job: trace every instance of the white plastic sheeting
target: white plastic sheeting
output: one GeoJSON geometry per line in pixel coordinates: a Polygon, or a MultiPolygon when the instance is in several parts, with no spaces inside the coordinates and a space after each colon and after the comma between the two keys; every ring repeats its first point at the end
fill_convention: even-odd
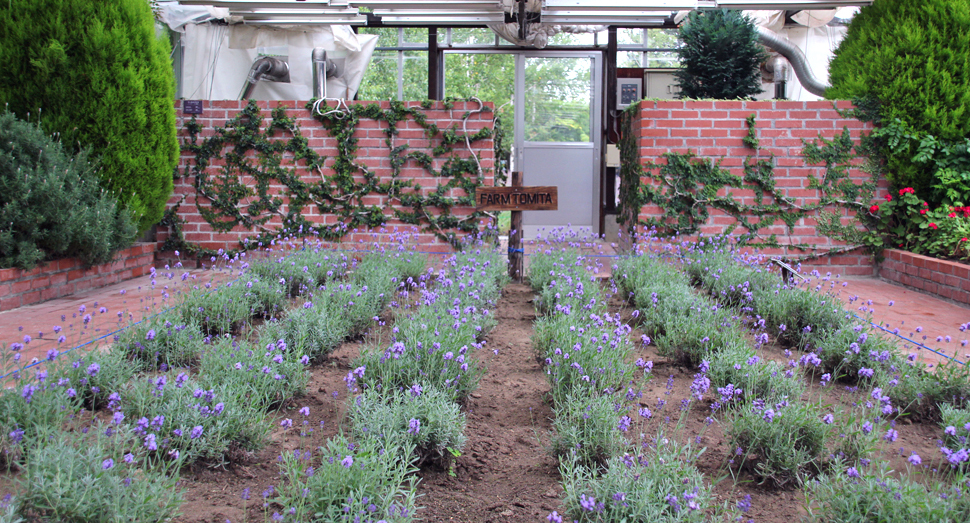
{"type": "Polygon", "coordinates": [[[338,77],[327,79],[327,98],[352,99],[356,94],[379,39],[376,35],[356,35],[346,26],[272,26],[226,25],[205,23],[201,24],[190,23],[185,25],[182,40],[184,51],[182,75],[182,97],[188,99],[228,100],[238,98],[252,64],[260,54],[260,49],[272,48],[273,55],[286,54],[291,79],[289,83],[259,81],[250,98],[258,100],[309,100],[312,96],[312,78],[311,55],[313,47],[324,47],[328,52],[328,58],[344,59],[344,66],[338,77]]]}

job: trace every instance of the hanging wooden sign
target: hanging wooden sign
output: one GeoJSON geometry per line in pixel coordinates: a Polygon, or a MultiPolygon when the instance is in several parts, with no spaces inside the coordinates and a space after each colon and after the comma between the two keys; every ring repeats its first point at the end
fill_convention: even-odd
{"type": "Polygon", "coordinates": [[[478,211],[514,211],[537,210],[558,210],[558,199],[557,186],[513,186],[511,187],[480,187],[476,189],[476,207],[478,211]]]}

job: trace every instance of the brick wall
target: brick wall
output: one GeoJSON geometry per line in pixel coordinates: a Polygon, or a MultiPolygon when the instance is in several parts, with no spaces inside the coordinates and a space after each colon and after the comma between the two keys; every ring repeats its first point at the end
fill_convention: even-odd
{"type": "MultiPolygon", "coordinates": [[[[663,163],[662,154],[669,152],[685,153],[689,151],[699,157],[720,160],[720,166],[741,177],[747,157],[766,159],[774,155],[774,175],[779,193],[792,198],[799,207],[819,202],[820,192],[808,187],[808,174],[814,174],[818,179],[824,175],[824,166],[807,165],[801,156],[802,140],[813,140],[820,135],[830,140],[847,128],[857,142],[861,133],[872,130],[872,125],[841,116],[831,101],[668,101],[641,101],[638,123],[634,124],[639,133],[641,162],[663,163]],[[754,113],[760,151],[746,147],[742,140],[748,133],[746,118],[754,113]]],[[[799,220],[791,230],[780,221],[759,231],[765,235],[777,234],[779,244],[811,244],[817,253],[844,246],[816,233],[814,218],[807,217],[799,220]]],[[[872,274],[872,258],[860,250],[807,262],[811,265],[825,265],[829,271],[857,275],[872,274]]],[[[721,234],[736,222],[730,215],[712,208],[708,222],[700,228],[703,234],[721,234]]],[[[736,199],[745,204],[755,204],[754,191],[742,188],[730,189],[736,199]]],[[[796,248],[763,249],[766,254],[778,254],[793,258],[809,254],[796,248]]],[[[639,219],[662,216],[661,210],[654,204],[641,208],[639,219]]],[[[868,180],[869,176],[856,167],[849,174],[856,183],[868,180]]],[[[837,101],[837,108],[844,109],[852,107],[848,101],[837,101]]],[[[739,234],[747,231],[740,227],[734,232],[739,234]]],[[[641,183],[651,183],[651,179],[644,177],[641,183]]]]}
{"type": "MultiPolygon", "coordinates": [[[[183,229],[187,241],[208,249],[237,249],[241,239],[253,235],[255,230],[238,227],[229,232],[215,232],[198,212],[193,175],[177,177],[173,196],[169,202],[169,208],[184,198],[178,216],[186,222],[183,229]]],[[[336,141],[311,114],[304,101],[263,101],[258,103],[267,124],[271,118],[271,109],[281,106],[286,107],[288,116],[295,118],[310,146],[320,155],[327,157],[323,174],[334,174],[329,168],[338,154],[336,141]]],[[[381,183],[391,180],[390,152],[385,142],[386,123],[362,118],[354,135],[358,140],[357,162],[364,165],[379,178],[381,183]]],[[[441,102],[437,102],[425,111],[427,122],[441,129],[447,129],[457,125],[459,131],[471,134],[494,125],[492,112],[472,114],[462,130],[463,116],[479,107],[477,102],[455,102],[450,110],[441,102]]],[[[203,113],[196,117],[202,128],[200,137],[214,136],[216,127],[221,127],[247,105],[245,101],[203,101],[203,113]]],[[[408,145],[410,150],[431,154],[431,145],[423,128],[409,119],[398,124],[398,133],[394,139],[394,146],[408,145]]],[[[389,218],[386,226],[377,230],[351,230],[342,241],[348,246],[390,237],[397,226],[411,230],[411,226],[389,218]]],[[[429,194],[438,186],[439,180],[431,177],[430,173],[410,159],[402,168],[400,178],[413,180],[421,185],[423,194],[429,194]]],[[[485,185],[493,185],[493,144],[491,138],[473,143],[485,175],[485,185]]],[[[429,232],[423,231],[416,235],[415,241],[419,249],[431,252],[450,251],[452,247],[429,232]]],[[[338,216],[316,214],[317,208],[311,204],[306,207],[304,216],[314,224],[338,224],[338,216]]],[[[373,194],[364,198],[366,205],[385,206],[386,196],[373,194]]],[[[179,166],[180,174],[194,160],[191,153],[183,152],[179,166]]],[[[450,211],[458,217],[470,215],[475,208],[455,206],[450,211]]],[[[304,170],[300,174],[303,180],[319,182],[321,173],[304,170]]],[[[459,143],[451,154],[457,157],[469,158],[468,149],[459,143]]],[[[171,231],[160,226],[158,233],[159,251],[171,231]]],[[[177,100],[176,107],[181,125],[190,117],[181,113],[181,103],[177,100]]],[[[461,189],[452,189],[445,195],[452,197],[466,195],[461,189]]],[[[439,170],[447,158],[435,158],[434,168],[439,170]]],[[[218,173],[220,161],[209,167],[211,174],[218,173]]],[[[420,107],[420,102],[404,102],[407,107],[420,107]]],[[[365,104],[379,103],[386,108],[390,106],[389,102],[359,102],[365,104]]],[[[271,228],[280,224],[277,219],[266,224],[271,228]]],[[[182,128],[180,132],[183,140],[188,133],[182,128]]],[[[385,209],[385,215],[391,216],[393,209],[385,209]]]]}
{"type": "Polygon", "coordinates": [[[154,263],[154,255],[156,247],[155,243],[140,243],[118,252],[112,262],[87,268],[75,258],[67,258],[39,265],[30,271],[24,271],[20,269],[0,269],[0,312],[23,306],[69,295],[86,290],[98,288],[147,274],[154,263]]]}
{"type": "Polygon", "coordinates": [[[883,252],[885,258],[877,269],[880,278],[916,289],[964,304],[970,304],[970,266],[957,262],[933,258],[895,249],[889,249],[883,252]]]}

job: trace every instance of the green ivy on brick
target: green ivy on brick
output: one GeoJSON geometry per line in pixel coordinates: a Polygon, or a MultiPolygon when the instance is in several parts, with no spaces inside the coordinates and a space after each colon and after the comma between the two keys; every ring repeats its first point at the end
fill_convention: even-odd
{"type": "MultiPolygon", "coordinates": [[[[194,162],[182,174],[194,177],[198,211],[215,232],[228,232],[239,226],[254,231],[239,243],[243,250],[282,236],[316,236],[327,241],[338,241],[355,228],[373,228],[385,225],[390,217],[419,227],[458,248],[462,235],[478,230],[478,220],[486,214],[477,211],[459,218],[452,213],[453,207],[474,207],[476,189],[484,183],[485,174],[476,157],[462,158],[454,154],[456,147],[466,148],[493,135],[489,127],[470,135],[456,125],[443,130],[428,121],[425,113],[434,103],[425,101],[420,107],[407,107],[401,102],[392,102],[387,109],[377,104],[353,104],[344,111],[314,113],[315,118],[336,142],[337,154],[331,160],[315,152],[295,121],[282,106],[273,110],[267,125],[256,102],[252,101],[212,136],[200,140],[201,129],[194,117],[185,125],[190,138],[182,149],[194,156],[194,162]],[[385,138],[391,169],[391,176],[383,180],[357,158],[358,149],[357,126],[363,119],[386,123],[385,138]],[[407,144],[397,144],[400,123],[410,120],[420,125],[431,145],[431,154],[410,149],[407,144]],[[400,173],[409,162],[423,167],[438,183],[428,195],[422,195],[423,187],[400,173]],[[336,215],[338,223],[320,224],[306,218],[306,213],[311,209],[320,215],[336,215]],[[365,198],[372,195],[383,196],[381,205],[366,204],[365,198]],[[445,158],[440,170],[433,167],[436,158],[445,158]],[[209,168],[217,159],[223,163],[217,171],[209,168]],[[464,195],[448,196],[453,189],[459,189],[464,195]]],[[[184,239],[175,205],[162,222],[173,231],[164,248],[181,249],[188,253],[208,253],[184,239]]],[[[489,107],[463,113],[463,121],[489,107]]],[[[446,110],[455,106],[452,100],[443,102],[446,110]]]]}
{"type": "MultiPolygon", "coordinates": [[[[808,176],[809,188],[818,190],[821,196],[817,203],[801,206],[777,189],[773,172],[774,158],[746,157],[742,176],[735,175],[720,166],[720,161],[697,157],[689,151],[685,154],[669,152],[663,155],[665,162],[641,164],[639,145],[633,128],[639,108],[633,105],[624,112],[622,138],[619,144],[622,162],[619,219],[632,234],[640,226],[656,230],[659,235],[694,235],[708,221],[711,209],[719,209],[735,220],[723,233],[730,234],[740,227],[746,231],[735,236],[739,244],[766,247],[784,246],[810,252],[814,247],[804,243],[781,244],[775,234],[764,234],[763,230],[780,222],[792,231],[800,219],[813,216],[818,222],[817,230],[821,235],[848,243],[846,247],[810,254],[807,259],[872,246],[873,224],[867,210],[876,188],[878,172],[864,167],[871,178],[858,185],[849,178],[848,170],[855,155],[867,153],[854,145],[848,128],[830,141],[820,137],[813,142],[803,140],[803,156],[808,164],[825,164],[824,177],[808,176]],[[646,204],[655,204],[662,210],[662,215],[642,220],[638,218],[639,210],[646,204]],[[745,204],[731,192],[732,187],[754,191],[753,204],[745,204]],[[843,225],[842,218],[846,209],[855,215],[851,223],[843,225]]],[[[743,143],[757,153],[760,149],[755,118],[752,114],[746,120],[748,132],[743,143]]]]}

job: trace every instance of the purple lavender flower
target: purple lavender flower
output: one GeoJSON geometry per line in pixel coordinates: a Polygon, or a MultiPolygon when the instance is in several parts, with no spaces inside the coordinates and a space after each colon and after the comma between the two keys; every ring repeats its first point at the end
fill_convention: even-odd
{"type": "Polygon", "coordinates": [[[23,388],[21,394],[25,401],[29,404],[35,391],[36,391],[36,387],[30,384],[26,384],[23,388]]]}
{"type": "Polygon", "coordinates": [[[351,455],[347,455],[342,461],[341,459],[341,465],[345,467],[346,468],[351,468],[354,462],[353,458],[351,455]]]}
{"type": "Polygon", "coordinates": [[[746,494],[744,499],[737,501],[737,507],[744,513],[749,512],[752,506],[751,502],[751,498],[750,494],[746,494]]]}
{"type": "Polygon", "coordinates": [[[293,423],[291,419],[288,418],[281,421],[280,426],[284,428],[284,429],[288,429],[291,428],[293,423]]]}
{"type": "Polygon", "coordinates": [[[122,412],[118,411],[120,412],[115,412],[112,417],[112,422],[117,425],[120,425],[123,421],[125,419],[125,415],[122,412]]]}
{"type": "Polygon", "coordinates": [[[156,441],[156,434],[148,434],[145,438],[144,442],[144,446],[150,450],[150,451],[154,451],[158,449],[156,441]]]}
{"type": "Polygon", "coordinates": [[[94,377],[97,375],[100,370],[100,365],[97,363],[91,363],[93,364],[89,365],[86,371],[89,376],[94,377]]]}
{"type": "Polygon", "coordinates": [[[106,459],[102,462],[102,470],[108,470],[114,467],[114,461],[110,458],[106,459]]]}
{"type": "Polygon", "coordinates": [[[834,422],[834,418],[833,414],[829,413],[830,414],[826,414],[823,418],[823,422],[826,424],[831,424],[834,422]]]}
{"type": "Polygon", "coordinates": [[[921,459],[919,455],[915,453],[912,453],[910,457],[907,460],[909,463],[915,466],[921,464],[921,459]]]}
{"type": "Polygon", "coordinates": [[[202,436],[204,428],[201,425],[199,426],[195,426],[192,430],[190,434],[190,438],[192,439],[196,439],[202,436]]]}
{"type": "Polygon", "coordinates": [[[419,419],[413,418],[409,420],[409,424],[408,433],[415,435],[419,433],[421,424],[419,419]]]}
{"type": "Polygon", "coordinates": [[[618,425],[618,429],[622,432],[627,432],[630,428],[632,420],[629,416],[622,416],[619,421],[618,425]]]}
{"type": "Polygon", "coordinates": [[[147,341],[151,341],[155,339],[156,335],[156,333],[154,329],[150,329],[146,334],[145,338],[147,341]]]}
{"type": "Polygon", "coordinates": [[[855,467],[849,467],[846,472],[847,476],[851,478],[857,478],[861,477],[861,476],[858,471],[855,467]]]}

